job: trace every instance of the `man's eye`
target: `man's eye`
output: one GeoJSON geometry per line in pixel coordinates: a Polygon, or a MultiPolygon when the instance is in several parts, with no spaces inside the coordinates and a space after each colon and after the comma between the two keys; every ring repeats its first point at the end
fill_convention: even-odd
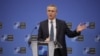
{"type": "Polygon", "coordinates": [[[50,12],[50,10],[47,11],[50,12]]]}
{"type": "Polygon", "coordinates": [[[50,10],[47,11],[50,12],[54,12],[56,11],[50,10]]]}

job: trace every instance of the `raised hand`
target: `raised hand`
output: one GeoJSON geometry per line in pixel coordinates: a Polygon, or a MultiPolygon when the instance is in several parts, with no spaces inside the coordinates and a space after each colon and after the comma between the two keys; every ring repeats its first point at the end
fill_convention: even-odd
{"type": "Polygon", "coordinates": [[[79,32],[80,32],[87,28],[86,24],[84,24],[80,23],[77,27],[76,31],[79,32]]]}

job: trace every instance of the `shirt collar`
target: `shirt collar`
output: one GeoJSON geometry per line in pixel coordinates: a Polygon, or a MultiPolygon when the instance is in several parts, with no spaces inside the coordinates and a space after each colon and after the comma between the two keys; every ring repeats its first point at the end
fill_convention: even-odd
{"type": "MultiPolygon", "coordinates": [[[[54,24],[56,22],[56,18],[55,18],[52,20],[54,24]]],[[[51,22],[50,18],[49,20],[48,18],[49,24],[51,22]]]]}

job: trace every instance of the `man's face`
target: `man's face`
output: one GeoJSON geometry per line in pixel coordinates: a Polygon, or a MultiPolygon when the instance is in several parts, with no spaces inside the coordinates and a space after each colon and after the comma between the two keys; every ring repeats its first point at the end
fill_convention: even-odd
{"type": "Polygon", "coordinates": [[[47,7],[47,12],[48,18],[52,20],[52,19],[56,18],[57,11],[56,7],[47,7]]]}

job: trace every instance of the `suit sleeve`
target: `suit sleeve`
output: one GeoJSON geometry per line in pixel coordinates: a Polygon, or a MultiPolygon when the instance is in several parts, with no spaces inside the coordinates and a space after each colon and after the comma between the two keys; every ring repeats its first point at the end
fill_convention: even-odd
{"type": "Polygon", "coordinates": [[[77,32],[76,30],[72,31],[68,28],[67,24],[64,22],[65,32],[66,35],[71,38],[77,36],[81,34],[81,32],[77,32]]]}

